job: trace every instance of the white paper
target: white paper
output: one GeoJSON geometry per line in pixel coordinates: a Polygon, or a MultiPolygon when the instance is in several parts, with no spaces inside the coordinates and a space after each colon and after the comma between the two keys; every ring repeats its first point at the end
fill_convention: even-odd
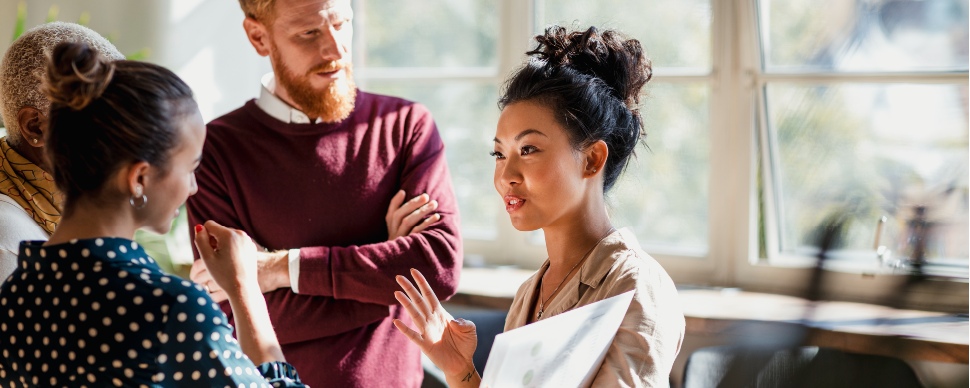
{"type": "Polygon", "coordinates": [[[497,335],[492,346],[483,375],[482,387],[500,388],[511,387],[575,387],[586,386],[591,382],[631,303],[635,291],[631,291],[597,302],[497,335]]]}

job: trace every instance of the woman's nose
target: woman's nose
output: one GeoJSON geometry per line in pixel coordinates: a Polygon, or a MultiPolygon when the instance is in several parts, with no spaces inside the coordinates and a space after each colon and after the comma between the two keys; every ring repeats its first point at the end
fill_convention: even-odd
{"type": "Polygon", "coordinates": [[[512,157],[496,164],[495,181],[496,188],[500,190],[500,194],[505,194],[501,188],[508,188],[519,184],[522,180],[522,176],[517,163],[512,157]]]}

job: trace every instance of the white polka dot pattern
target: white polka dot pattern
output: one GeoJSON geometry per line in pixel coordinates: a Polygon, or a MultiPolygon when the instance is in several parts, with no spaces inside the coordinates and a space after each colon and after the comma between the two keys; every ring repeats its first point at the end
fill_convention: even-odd
{"type": "Polygon", "coordinates": [[[127,239],[100,238],[42,247],[42,242],[22,242],[18,268],[0,289],[0,388],[44,385],[57,386],[114,386],[191,385],[193,381],[205,386],[302,386],[297,380],[273,373],[275,362],[258,367],[242,354],[223,313],[201,288],[192,283],[164,273],[139,245],[127,239]]]}

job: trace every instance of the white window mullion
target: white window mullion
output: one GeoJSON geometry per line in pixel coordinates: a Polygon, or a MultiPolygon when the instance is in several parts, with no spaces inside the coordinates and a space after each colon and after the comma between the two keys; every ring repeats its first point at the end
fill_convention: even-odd
{"type": "Polygon", "coordinates": [[[709,217],[709,282],[718,285],[733,285],[735,281],[735,269],[734,260],[741,254],[747,252],[749,191],[747,183],[750,179],[750,134],[747,129],[748,115],[744,114],[748,99],[744,80],[741,76],[741,58],[737,55],[744,44],[740,39],[742,24],[737,16],[741,8],[739,1],[712,1],[712,54],[713,76],[711,80],[711,127],[709,133],[710,138],[709,217]]]}
{"type": "Polygon", "coordinates": [[[823,73],[807,72],[805,73],[775,73],[759,74],[756,79],[759,84],[776,83],[809,83],[813,84],[849,82],[858,83],[917,83],[936,84],[967,83],[969,78],[967,72],[907,72],[889,73],[881,72],[823,73]]]}
{"type": "MultiPolygon", "coordinates": [[[[500,89],[509,75],[525,61],[525,52],[531,48],[530,43],[535,31],[535,8],[534,1],[509,0],[500,0],[500,24],[498,72],[500,76],[498,84],[500,89]]],[[[528,242],[528,233],[516,230],[505,213],[497,193],[488,193],[495,197],[495,211],[501,213],[496,218],[497,240],[487,244],[480,244],[484,254],[490,263],[512,264],[527,268],[537,268],[546,256],[544,246],[537,246],[528,242]]]]}
{"type": "MultiPolygon", "coordinates": [[[[777,147],[768,125],[768,121],[764,85],[757,86],[757,113],[758,153],[757,157],[760,162],[761,184],[760,189],[756,181],[751,190],[761,190],[761,193],[753,192],[753,196],[761,196],[764,202],[763,209],[755,209],[755,212],[763,212],[763,226],[765,234],[764,239],[766,260],[770,262],[777,257],[780,248],[783,244],[780,239],[779,227],[783,218],[782,208],[778,206],[779,201],[777,196],[781,191],[776,175],[775,168],[778,164],[776,148],[777,147]]],[[[753,264],[759,262],[762,258],[758,256],[760,252],[754,251],[748,258],[748,262],[753,264]]]]}

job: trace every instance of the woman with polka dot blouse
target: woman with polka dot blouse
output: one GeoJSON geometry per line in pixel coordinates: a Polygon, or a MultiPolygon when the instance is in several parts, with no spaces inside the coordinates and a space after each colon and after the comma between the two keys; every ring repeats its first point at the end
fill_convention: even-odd
{"type": "Polygon", "coordinates": [[[46,152],[55,180],[65,199],[62,221],[49,240],[21,242],[18,268],[0,287],[0,387],[45,386],[289,386],[302,387],[295,370],[284,361],[256,281],[255,246],[245,233],[210,222],[196,226],[196,244],[217,285],[228,292],[237,324],[238,342],[218,305],[197,284],[163,273],[153,259],[132,239],[136,229],[144,228],[161,233],[167,232],[180,204],[197,190],[193,173],[199,163],[206,130],[188,86],[170,71],[156,65],[132,61],[107,62],[84,43],[64,43],[54,49],[44,88],[52,102],[46,152]]]}

